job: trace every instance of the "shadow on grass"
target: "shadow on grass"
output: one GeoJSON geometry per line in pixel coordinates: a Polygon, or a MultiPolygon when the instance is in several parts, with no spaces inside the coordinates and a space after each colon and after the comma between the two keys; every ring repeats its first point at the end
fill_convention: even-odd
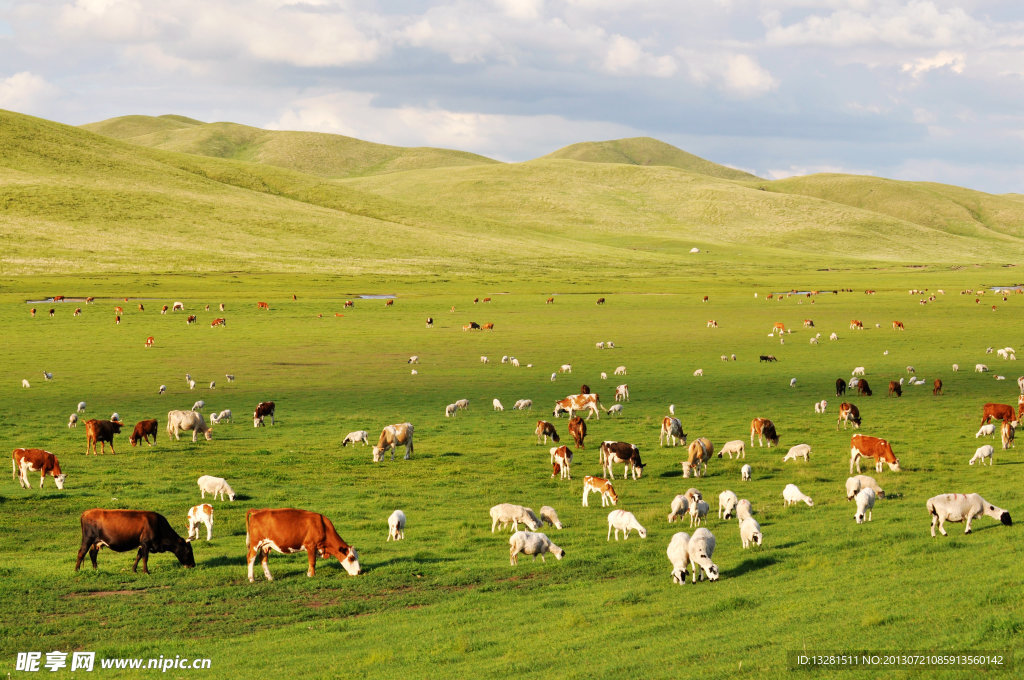
{"type": "Polygon", "coordinates": [[[441,457],[460,457],[464,455],[464,454],[458,452],[450,451],[442,454],[441,453],[441,457]]]}
{"type": "Polygon", "coordinates": [[[806,542],[804,541],[793,541],[777,545],[773,545],[772,548],[776,550],[780,550],[789,548],[797,546],[806,542]]]}
{"type": "Polygon", "coordinates": [[[235,557],[220,556],[207,559],[201,558],[197,560],[197,566],[200,565],[206,567],[233,566],[246,566],[246,559],[244,555],[235,557]]]}
{"type": "Polygon", "coordinates": [[[741,576],[749,572],[761,569],[774,565],[779,561],[774,557],[769,555],[765,555],[746,560],[728,573],[729,577],[741,576]]]}
{"type": "Polygon", "coordinates": [[[667,478],[682,477],[682,470],[669,470],[671,471],[662,472],[659,476],[663,478],[667,478]]]}
{"type": "Polygon", "coordinates": [[[394,565],[407,564],[411,564],[415,565],[427,563],[431,564],[456,561],[455,558],[418,555],[414,557],[409,556],[401,557],[395,557],[388,560],[370,563],[366,563],[366,568],[372,569],[375,568],[382,568],[394,565]]]}

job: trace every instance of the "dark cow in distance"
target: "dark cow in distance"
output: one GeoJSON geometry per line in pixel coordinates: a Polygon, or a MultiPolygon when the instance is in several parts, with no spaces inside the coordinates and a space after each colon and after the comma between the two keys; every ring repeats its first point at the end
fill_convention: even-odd
{"type": "Polygon", "coordinates": [[[254,427],[259,427],[260,425],[264,425],[264,418],[269,415],[272,425],[274,425],[275,403],[271,401],[267,402],[260,402],[254,412],[254,427]]]}
{"type": "Polygon", "coordinates": [[[319,513],[291,508],[274,509],[249,509],[246,516],[246,533],[248,580],[254,583],[254,565],[259,553],[263,553],[261,563],[266,580],[273,580],[267,564],[269,553],[272,549],[285,554],[304,551],[308,554],[308,577],[314,577],[316,558],[334,556],[350,576],[362,574],[357,551],[340,537],[330,519],[319,513]]]}
{"type": "Polygon", "coordinates": [[[87,441],[87,448],[86,455],[90,454],[90,448],[93,455],[96,455],[95,448],[96,442],[100,443],[101,449],[101,454],[105,453],[105,443],[110,443],[112,454],[116,453],[113,446],[113,436],[120,433],[123,423],[119,421],[103,420],[92,419],[85,422],[87,441]]]}
{"type": "Polygon", "coordinates": [[[857,390],[859,395],[866,396],[870,397],[873,394],[867,381],[863,378],[859,378],[857,382],[857,390]]]}
{"type": "Polygon", "coordinates": [[[148,419],[137,422],[132,433],[129,438],[130,443],[134,448],[140,441],[144,441],[150,446],[152,446],[148,438],[152,435],[154,444],[157,438],[158,422],[156,419],[148,419]]]}
{"type": "Polygon", "coordinates": [[[840,397],[846,394],[845,393],[847,388],[847,382],[842,378],[837,378],[835,384],[836,389],[835,392],[837,397],[840,397]]]}
{"type": "Polygon", "coordinates": [[[77,572],[87,552],[94,568],[97,569],[97,555],[100,548],[107,547],[117,552],[124,552],[137,548],[138,553],[132,568],[136,572],[139,559],[143,564],[143,573],[148,574],[148,557],[150,553],[173,552],[183,566],[190,568],[196,566],[191,545],[177,534],[163,515],[149,511],[93,508],[81,514],[82,540],[75,567],[77,572]]]}
{"type": "Polygon", "coordinates": [[[888,389],[888,396],[902,397],[902,391],[900,383],[897,381],[890,381],[888,389]]]}
{"type": "Polygon", "coordinates": [[[582,449],[585,448],[584,442],[587,432],[587,428],[584,419],[578,416],[574,416],[569,420],[568,429],[574,440],[576,448],[582,449]]]}

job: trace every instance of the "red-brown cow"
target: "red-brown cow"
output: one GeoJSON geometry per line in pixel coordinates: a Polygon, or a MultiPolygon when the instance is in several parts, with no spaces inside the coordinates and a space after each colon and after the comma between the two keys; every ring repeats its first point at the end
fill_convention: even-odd
{"type": "Polygon", "coordinates": [[[95,448],[96,442],[100,443],[101,449],[101,454],[105,453],[105,443],[110,443],[112,454],[116,453],[113,446],[113,436],[120,433],[123,423],[117,421],[92,419],[85,422],[87,439],[87,448],[86,455],[90,454],[90,448],[93,455],[96,455],[95,448]]]}
{"type": "Polygon", "coordinates": [[[900,383],[897,381],[890,381],[888,389],[888,396],[902,397],[902,391],[900,383]]]}
{"type": "Polygon", "coordinates": [[[270,308],[268,303],[266,302],[262,302],[262,301],[257,303],[257,305],[258,309],[262,309],[269,310],[270,308]]]}
{"type": "Polygon", "coordinates": [[[267,564],[270,551],[275,550],[283,554],[305,551],[308,555],[307,577],[314,577],[317,557],[335,557],[350,576],[362,574],[357,551],[339,536],[332,522],[322,514],[291,508],[272,509],[250,509],[246,516],[247,565],[249,582],[254,582],[254,567],[257,556],[262,552],[261,566],[268,582],[273,580],[267,564]]]}
{"type": "Polygon", "coordinates": [[[94,568],[97,569],[97,555],[100,548],[107,547],[117,552],[123,552],[138,548],[138,553],[132,568],[136,571],[140,558],[143,564],[143,572],[148,574],[148,557],[149,553],[173,552],[183,566],[190,568],[196,566],[191,545],[177,534],[163,515],[149,511],[93,508],[81,514],[82,540],[75,567],[77,572],[87,552],[94,568]]]}
{"type": "Polygon", "coordinates": [[[981,423],[983,425],[993,419],[998,420],[1015,420],[1015,414],[1014,410],[1011,406],[1004,404],[990,403],[986,403],[983,408],[983,415],[981,423]]]}
{"type": "Polygon", "coordinates": [[[197,321],[197,316],[195,315],[188,315],[187,319],[186,321],[187,325],[191,325],[197,321]]]}
{"type": "Polygon", "coordinates": [[[936,378],[934,381],[933,392],[933,396],[937,396],[942,394],[943,384],[941,379],[936,378]]]}
{"type": "Polygon", "coordinates": [[[67,475],[62,472],[57,458],[52,453],[39,449],[31,449],[17,448],[12,453],[12,477],[18,479],[20,486],[27,489],[32,488],[28,479],[28,472],[40,472],[40,487],[42,489],[46,474],[50,474],[59,490],[63,490],[67,475]]]}
{"type": "Polygon", "coordinates": [[[269,415],[271,419],[271,424],[274,425],[275,403],[271,401],[269,402],[260,402],[257,406],[254,412],[254,428],[264,424],[264,418],[269,415]]]}
{"type": "Polygon", "coordinates": [[[482,326],[482,330],[493,330],[494,328],[494,323],[484,323],[482,326]]]}
{"type": "Polygon", "coordinates": [[[388,299],[385,304],[385,307],[392,307],[394,304],[394,299],[388,299]]]}
{"type": "Polygon", "coordinates": [[[155,340],[153,336],[148,336],[145,341],[145,348],[149,348],[154,346],[154,344],[155,340]]]}
{"type": "Polygon", "coordinates": [[[872,396],[872,391],[867,381],[863,378],[858,378],[856,387],[859,395],[864,396],[872,396]]]}
{"type": "Polygon", "coordinates": [[[153,446],[148,437],[152,436],[154,444],[157,438],[158,422],[156,419],[148,419],[137,422],[132,433],[129,438],[130,443],[134,447],[141,441],[145,441],[149,446],[153,446]]]}
{"type": "Polygon", "coordinates": [[[553,424],[547,421],[539,420],[538,419],[535,431],[537,438],[537,443],[540,444],[543,436],[543,443],[547,444],[547,440],[550,436],[553,442],[558,443],[560,440],[559,436],[553,424]]]}
{"type": "Polygon", "coordinates": [[[568,429],[574,440],[576,448],[582,449],[585,448],[584,442],[587,432],[587,428],[584,420],[578,416],[573,416],[568,423],[568,429]]]}
{"type": "Polygon", "coordinates": [[[762,437],[768,441],[769,448],[773,445],[778,446],[779,442],[779,437],[776,431],[774,424],[771,420],[764,418],[754,418],[751,423],[751,429],[750,444],[753,445],[753,439],[756,433],[758,438],[759,446],[763,446],[763,442],[762,437]]]}
{"type": "Polygon", "coordinates": [[[899,461],[895,456],[888,441],[884,439],[858,434],[854,434],[851,439],[850,475],[854,473],[854,468],[860,474],[860,459],[870,457],[876,460],[875,470],[880,473],[883,469],[883,464],[888,464],[891,471],[900,471],[899,461]]]}

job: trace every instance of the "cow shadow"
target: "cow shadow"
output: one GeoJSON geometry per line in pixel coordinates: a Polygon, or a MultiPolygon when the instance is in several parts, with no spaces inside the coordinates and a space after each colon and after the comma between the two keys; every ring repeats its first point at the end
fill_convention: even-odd
{"type": "Polygon", "coordinates": [[[198,560],[196,564],[209,567],[232,566],[244,566],[247,564],[245,556],[238,556],[234,557],[224,556],[219,556],[211,558],[198,560]]]}
{"type": "Polygon", "coordinates": [[[441,457],[460,457],[464,455],[464,454],[458,452],[450,451],[442,454],[441,453],[441,457]]]}
{"type": "Polygon", "coordinates": [[[682,477],[682,470],[669,470],[659,474],[659,477],[664,478],[669,478],[682,477]]]}

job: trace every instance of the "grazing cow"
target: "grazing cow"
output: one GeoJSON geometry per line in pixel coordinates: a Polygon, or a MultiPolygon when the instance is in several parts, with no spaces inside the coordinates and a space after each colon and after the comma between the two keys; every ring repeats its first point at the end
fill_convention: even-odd
{"type": "Polygon", "coordinates": [[[759,355],[759,362],[777,362],[777,358],[773,355],[759,355]]]}
{"type": "Polygon", "coordinates": [[[149,440],[150,435],[153,439],[153,443],[157,440],[158,422],[156,419],[148,419],[137,422],[132,433],[129,438],[130,443],[134,447],[141,441],[145,441],[150,447],[152,444],[149,440]]]}
{"type": "Polygon", "coordinates": [[[858,434],[854,434],[851,439],[851,449],[850,474],[853,474],[855,466],[857,473],[860,473],[860,459],[868,457],[874,458],[876,462],[875,468],[877,472],[881,472],[884,464],[888,464],[891,471],[900,471],[899,461],[895,456],[888,441],[884,439],[858,434]]]}
{"type": "Polygon", "coordinates": [[[197,440],[197,434],[202,433],[207,441],[212,440],[212,432],[206,424],[202,414],[196,411],[173,410],[168,412],[168,419],[166,429],[169,439],[173,436],[176,441],[180,440],[179,433],[182,431],[193,431],[192,440],[194,444],[197,440]]]}
{"type": "Polygon", "coordinates": [[[494,327],[494,323],[484,323],[481,328],[483,330],[489,330],[493,331],[494,327]]]}
{"type": "Polygon", "coordinates": [[[351,300],[346,300],[343,304],[344,309],[345,308],[350,308],[354,307],[354,302],[351,300]]]}
{"type": "Polygon", "coordinates": [[[257,302],[257,306],[259,310],[260,309],[269,310],[269,304],[266,302],[257,302]]]}
{"type": "Polygon", "coordinates": [[[1014,409],[1009,405],[993,403],[986,403],[983,408],[983,415],[981,423],[983,425],[993,419],[1006,421],[1015,419],[1015,414],[1014,409]]]}
{"type": "Polygon", "coordinates": [[[681,423],[676,417],[666,416],[662,420],[659,438],[659,445],[664,446],[667,440],[670,446],[677,446],[680,442],[685,446],[687,443],[687,436],[682,427],[681,423]]]}
{"type": "Polygon", "coordinates": [[[271,419],[271,425],[274,425],[275,403],[271,401],[266,402],[260,402],[255,409],[253,419],[254,427],[258,427],[265,424],[264,420],[268,415],[271,419]]]}
{"type": "Polygon", "coordinates": [[[539,420],[538,419],[535,431],[537,438],[537,443],[542,444],[541,439],[543,436],[543,443],[546,444],[549,437],[551,438],[553,442],[558,443],[560,440],[559,436],[553,424],[547,421],[539,420]]]}
{"type": "Polygon", "coordinates": [[[839,423],[843,422],[843,428],[846,429],[847,423],[852,423],[855,429],[859,429],[861,422],[861,418],[858,407],[851,403],[844,402],[840,405],[839,416],[837,420],[837,431],[839,428],[839,423]]]}
{"type": "Polygon", "coordinates": [[[212,505],[203,503],[191,507],[186,515],[188,532],[186,541],[191,542],[199,539],[199,528],[200,524],[205,525],[207,530],[207,541],[212,540],[212,530],[214,510],[212,505]]]}
{"type": "Polygon", "coordinates": [[[933,392],[933,396],[938,396],[942,394],[942,390],[943,386],[941,379],[936,378],[934,381],[933,392]]]}
{"type": "Polygon", "coordinates": [[[186,322],[188,326],[198,321],[196,315],[188,315],[186,322]]]}
{"type": "Polygon", "coordinates": [[[116,453],[113,446],[113,436],[119,433],[123,424],[115,420],[99,420],[93,419],[85,422],[87,439],[87,448],[86,455],[88,455],[91,449],[92,454],[96,456],[95,445],[99,441],[101,448],[101,454],[105,453],[105,443],[110,443],[112,454],[116,453]]]}
{"type": "Polygon", "coordinates": [[[172,304],[172,312],[175,311],[184,311],[184,306],[182,302],[178,301],[177,301],[172,304]]]}
{"type": "Polygon", "coordinates": [[[902,393],[901,384],[896,381],[890,381],[888,389],[888,396],[892,396],[901,397],[902,393]]]}
{"type": "Polygon", "coordinates": [[[718,328],[718,324],[716,320],[708,320],[706,323],[706,327],[711,328],[718,328]]]}
{"type": "Polygon", "coordinates": [[[211,321],[211,327],[226,326],[226,318],[217,318],[211,321]]]}
{"type": "Polygon", "coordinates": [[[898,330],[903,331],[904,329],[904,325],[902,321],[894,320],[892,323],[892,329],[894,330],[898,330]]]}
{"type": "Polygon", "coordinates": [[[857,382],[857,390],[859,395],[864,396],[872,396],[872,392],[868,383],[864,378],[860,378],[857,382]]]}
{"type": "Polygon", "coordinates": [[[753,439],[756,434],[758,438],[759,447],[763,445],[763,439],[767,439],[769,448],[773,445],[778,446],[779,442],[779,438],[774,423],[769,419],[757,417],[751,421],[751,428],[750,445],[753,446],[753,439]]]}
{"type": "Polygon", "coordinates": [[[691,471],[696,478],[706,474],[707,464],[710,460],[714,451],[714,447],[711,441],[707,437],[702,437],[689,444],[688,449],[688,459],[681,462],[682,469],[684,478],[690,478],[691,471]]]}
{"type": "Polygon", "coordinates": [[[807,319],[806,318],[803,322],[803,326],[806,328],[813,328],[814,324],[813,320],[807,319]]]}
{"type": "Polygon", "coordinates": [[[74,317],[76,317],[80,316],[82,312],[81,308],[76,308],[73,314],[74,317]]]}
{"type": "Polygon", "coordinates": [[[601,305],[605,304],[605,298],[603,297],[601,297],[597,299],[596,303],[597,305],[601,305]]]}
{"type": "Polygon", "coordinates": [[[550,448],[550,456],[553,467],[552,477],[558,476],[563,479],[571,480],[571,464],[573,456],[572,452],[565,445],[557,447],[550,448]]]}
{"type": "Polygon", "coordinates": [[[138,308],[139,312],[144,311],[144,307],[142,303],[139,303],[138,308]]]}
{"type": "Polygon", "coordinates": [[[546,300],[546,304],[553,304],[554,300],[554,297],[548,297],[546,300]]]}
{"type": "Polygon", "coordinates": [[[850,330],[864,330],[863,322],[859,320],[851,320],[850,325],[850,330]]]}
{"type": "Polygon", "coordinates": [[[591,392],[591,388],[585,383],[581,385],[579,393],[582,394],[590,394],[591,392]]]}
{"type": "Polygon", "coordinates": [[[574,440],[576,448],[585,449],[584,442],[587,432],[587,428],[585,422],[582,418],[576,416],[569,419],[568,429],[574,440]]]}
{"type": "Polygon", "coordinates": [[[705,295],[706,296],[703,296],[702,302],[707,303],[709,300],[709,296],[705,295]]]}
{"type": "Polygon", "coordinates": [[[599,477],[589,476],[584,476],[582,507],[589,507],[588,500],[588,495],[592,492],[600,494],[603,508],[610,503],[613,506],[617,504],[617,495],[610,481],[599,477]]]}
{"type": "Polygon", "coordinates": [[[47,451],[39,449],[29,449],[19,448],[12,451],[12,479],[17,479],[21,488],[30,489],[31,485],[28,478],[28,473],[38,471],[40,475],[40,489],[42,489],[46,474],[50,474],[54,479],[57,489],[63,490],[67,475],[62,472],[58,460],[55,455],[47,451]]]}
{"type": "Polygon", "coordinates": [[[154,336],[150,336],[146,338],[145,343],[145,348],[149,348],[154,346],[154,336]]]}
{"type": "Polygon", "coordinates": [[[600,403],[599,395],[595,394],[579,394],[575,395],[570,395],[563,399],[555,403],[553,414],[556,419],[563,412],[567,412],[571,418],[578,411],[588,410],[587,421],[592,414],[596,414],[599,421],[600,417],[599,412],[599,407],[603,408],[600,403]]]}
{"type": "Polygon", "coordinates": [[[138,548],[138,552],[132,568],[136,573],[139,560],[143,565],[143,573],[148,574],[148,557],[150,553],[173,552],[181,564],[188,568],[195,567],[195,562],[191,545],[177,534],[163,515],[149,511],[93,508],[82,513],[80,520],[82,535],[74,571],[78,571],[85,555],[89,554],[93,568],[97,569],[97,556],[100,548],[107,547],[117,552],[123,552],[138,548]]]}
{"type": "Polygon", "coordinates": [[[603,441],[600,447],[600,457],[604,471],[610,479],[614,479],[613,470],[613,464],[620,463],[624,465],[623,478],[627,478],[627,473],[631,474],[634,481],[642,476],[644,465],[641,460],[638,449],[634,444],[618,441],[603,441]]]}
{"type": "Polygon", "coordinates": [[[931,529],[931,536],[935,537],[936,524],[943,536],[948,535],[943,526],[946,521],[957,522],[966,521],[965,534],[972,533],[971,522],[982,514],[998,520],[1004,525],[1012,527],[1012,520],[1008,511],[999,508],[989,503],[977,493],[967,494],[954,494],[940,494],[928,499],[926,506],[932,516],[931,529]]]}
{"type": "Polygon", "coordinates": [[[115,306],[115,314],[118,315],[123,315],[124,313],[123,307],[119,306],[115,306]]]}
{"type": "Polygon", "coordinates": [[[479,324],[475,322],[471,322],[463,326],[463,331],[476,330],[480,330],[481,328],[479,324]]]}
{"type": "Polygon", "coordinates": [[[410,422],[389,425],[383,428],[377,443],[372,450],[373,462],[381,462],[390,448],[391,454],[391,460],[394,461],[395,451],[398,445],[405,445],[405,451],[404,460],[410,459],[413,453],[413,441],[414,427],[410,422]]]}
{"type": "Polygon", "coordinates": [[[614,397],[615,402],[622,401],[629,401],[629,390],[627,384],[622,384],[618,386],[617,385],[614,397]]]}
{"type": "Polygon", "coordinates": [[[52,307],[49,311],[49,317],[52,318],[55,316],[55,309],[53,308],[52,307]]]}
{"type": "Polygon", "coordinates": [[[259,552],[263,553],[261,564],[267,581],[273,580],[267,564],[270,551],[274,550],[283,554],[305,551],[308,556],[307,577],[314,577],[317,557],[325,558],[334,556],[350,576],[362,574],[357,551],[339,536],[332,522],[322,514],[291,508],[249,509],[246,515],[246,535],[248,580],[254,583],[254,566],[259,552]]]}
{"type": "Polygon", "coordinates": [[[161,314],[164,315],[166,314],[169,308],[167,305],[163,305],[161,309],[161,314]]]}
{"type": "Polygon", "coordinates": [[[394,304],[394,299],[388,299],[385,304],[385,308],[392,307],[394,304]]]}
{"type": "Polygon", "coordinates": [[[1005,450],[1012,447],[1015,433],[1015,422],[1017,421],[1003,420],[1001,428],[1001,436],[1002,448],[1005,450]]]}

